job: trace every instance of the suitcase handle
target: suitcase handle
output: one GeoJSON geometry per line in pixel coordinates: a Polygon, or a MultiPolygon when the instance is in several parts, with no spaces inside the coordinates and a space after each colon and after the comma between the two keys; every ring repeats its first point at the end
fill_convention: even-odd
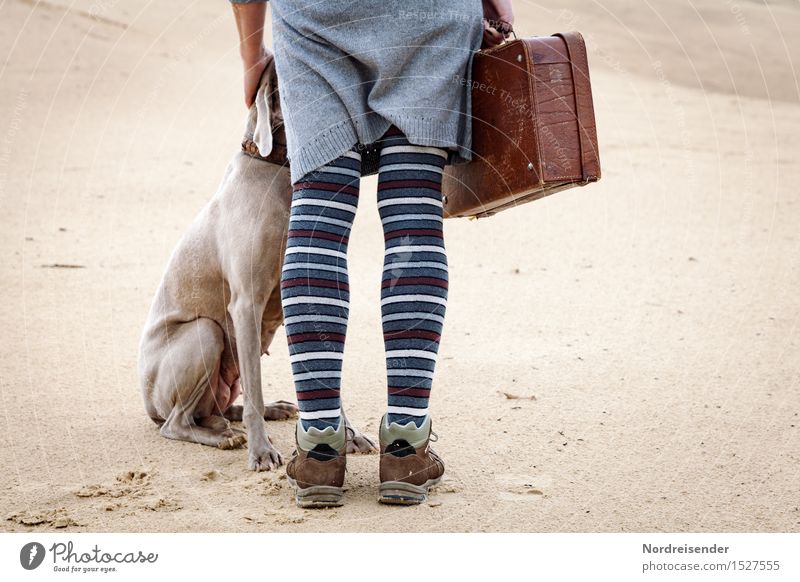
{"type": "Polygon", "coordinates": [[[517,38],[515,32],[512,25],[506,21],[502,20],[496,20],[483,19],[486,21],[490,28],[503,35],[503,43],[495,46],[500,46],[506,42],[507,42],[507,35],[512,34],[515,41],[517,38]]]}

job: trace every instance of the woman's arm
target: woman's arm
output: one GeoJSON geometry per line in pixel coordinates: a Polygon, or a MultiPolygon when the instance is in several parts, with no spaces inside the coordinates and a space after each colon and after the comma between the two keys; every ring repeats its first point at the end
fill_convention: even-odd
{"type": "Polygon", "coordinates": [[[482,0],[484,13],[484,46],[489,47],[495,46],[502,43],[506,35],[496,30],[495,27],[498,22],[504,22],[513,26],[514,18],[512,0],[482,0]]]}
{"type": "Polygon", "coordinates": [[[267,64],[272,57],[272,53],[263,45],[263,31],[266,14],[266,0],[231,0],[232,6],[240,41],[240,52],[244,69],[244,89],[245,103],[248,108],[253,104],[258,87],[258,83],[267,64]]]}

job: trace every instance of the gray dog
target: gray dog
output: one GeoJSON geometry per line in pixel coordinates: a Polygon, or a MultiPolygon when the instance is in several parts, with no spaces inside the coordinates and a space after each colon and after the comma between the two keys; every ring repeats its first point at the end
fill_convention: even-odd
{"type": "MultiPolygon", "coordinates": [[[[159,426],[162,436],[228,449],[248,445],[248,468],[258,471],[276,468],[284,461],[268,437],[263,420],[289,419],[297,414],[297,406],[284,400],[263,405],[260,357],[265,354],[283,318],[280,295],[280,281],[292,192],[289,170],[285,163],[285,139],[274,65],[271,61],[262,77],[255,104],[249,112],[243,150],[234,156],[215,195],[197,216],[173,252],[152,303],[140,344],[138,369],[146,411],[159,426]],[[230,421],[243,421],[247,432],[231,426],[230,421]],[[232,404],[243,389],[244,406],[232,404]]],[[[348,452],[369,452],[376,449],[373,442],[351,426],[343,414],[348,430],[348,452]]]]}

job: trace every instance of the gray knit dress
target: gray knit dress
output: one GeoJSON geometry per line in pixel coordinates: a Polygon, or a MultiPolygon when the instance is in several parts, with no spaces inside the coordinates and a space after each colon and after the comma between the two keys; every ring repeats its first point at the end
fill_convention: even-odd
{"type": "MultiPolygon", "coordinates": [[[[482,37],[482,0],[271,0],[274,53],[287,138],[292,183],[348,151],[357,144],[372,144],[393,124],[401,130],[412,144],[442,147],[449,150],[448,163],[462,163],[471,159],[471,123],[470,74],[473,54],[480,48],[482,37]]],[[[230,0],[244,3],[263,0],[230,0]]]]}

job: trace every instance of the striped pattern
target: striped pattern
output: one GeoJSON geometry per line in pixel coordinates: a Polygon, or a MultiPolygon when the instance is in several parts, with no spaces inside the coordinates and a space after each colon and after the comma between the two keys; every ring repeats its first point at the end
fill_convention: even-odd
{"type": "MultiPolygon", "coordinates": [[[[428,404],[445,313],[448,283],[447,261],[443,241],[441,179],[447,155],[444,149],[412,145],[393,127],[384,137],[378,176],[378,207],[384,230],[385,255],[381,289],[381,309],[387,368],[389,422],[423,424],[428,412],[428,404]]],[[[339,427],[341,372],[349,308],[349,284],[347,270],[347,246],[359,196],[360,155],[354,150],[303,177],[294,186],[286,253],[281,282],[281,293],[291,362],[303,429],[339,427]]]]}
{"type": "Polygon", "coordinates": [[[448,268],[443,238],[441,180],[447,153],[443,149],[412,145],[397,131],[385,139],[381,152],[378,179],[378,206],[384,230],[385,252],[381,291],[382,321],[386,353],[388,388],[388,422],[413,423],[421,427],[428,412],[428,404],[445,313],[448,285],[448,268]]]}
{"type": "Polygon", "coordinates": [[[287,244],[281,282],[281,294],[291,363],[302,425],[305,430],[312,426],[322,429],[328,426],[338,427],[340,420],[340,387],[343,353],[348,319],[349,291],[346,254],[348,241],[358,202],[361,159],[357,152],[352,151],[307,175],[294,185],[287,244]]]}

